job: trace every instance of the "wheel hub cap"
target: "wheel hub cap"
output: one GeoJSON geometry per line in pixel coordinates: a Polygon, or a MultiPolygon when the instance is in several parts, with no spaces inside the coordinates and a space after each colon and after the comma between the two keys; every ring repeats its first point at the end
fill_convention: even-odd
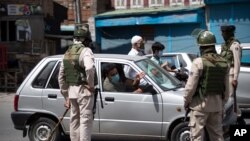
{"type": "Polygon", "coordinates": [[[43,141],[47,140],[49,136],[49,134],[51,131],[49,127],[45,125],[41,126],[37,129],[36,134],[36,136],[38,140],[43,141]]]}

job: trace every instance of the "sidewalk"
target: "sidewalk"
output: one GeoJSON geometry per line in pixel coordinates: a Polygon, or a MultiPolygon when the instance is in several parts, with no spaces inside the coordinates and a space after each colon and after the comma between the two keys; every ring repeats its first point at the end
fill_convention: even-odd
{"type": "Polygon", "coordinates": [[[0,98],[5,96],[8,95],[14,95],[16,93],[14,92],[0,92],[0,98]]]}

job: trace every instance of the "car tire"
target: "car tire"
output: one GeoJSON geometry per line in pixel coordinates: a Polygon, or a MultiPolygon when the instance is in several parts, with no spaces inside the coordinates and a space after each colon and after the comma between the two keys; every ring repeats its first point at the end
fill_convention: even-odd
{"type": "Polygon", "coordinates": [[[190,128],[188,126],[188,122],[182,122],[180,123],[174,127],[174,128],[171,135],[171,140],[169,141],[186,141],[190,140],[190,128]]]}
{"type": "MultiPolygon", "coordinates": [[[[182,122],[180,123],[174,128],[172,133],[171,136],[171,140],[169,141],[188,141],[192,140],[190,138],[191,131],[190,133],[190,127],[188,126],[188,122],[182,122]]],[[[205,141],[209,141],[209,137],[207,132],[205,129],[205,135],[203,139],[205,141]]]]}
{"type": "MultiPolygon", "coordinates": [[[[29,136],[29,140],[34,141],[47,141],[50,135],[56,124],[56,122],[48,118],[41,117],[30,125],[28,136],[29,136]]],[[[58,127],[54,132],[52,137],[50,141],[60,141],[61,137],[60,130],[58,127]]]]}

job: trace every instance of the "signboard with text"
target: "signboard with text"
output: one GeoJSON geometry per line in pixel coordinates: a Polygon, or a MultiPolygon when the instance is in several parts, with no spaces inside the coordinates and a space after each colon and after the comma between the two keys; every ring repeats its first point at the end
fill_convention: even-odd
{"type": "Polygon", "coordinates": [[[18,4],[8,4],[7,7],[7,14],[10,15],[28,15],[41,14],[42,10],[41,12],[41,7],[36,5],[19,4],[18,4]]]}

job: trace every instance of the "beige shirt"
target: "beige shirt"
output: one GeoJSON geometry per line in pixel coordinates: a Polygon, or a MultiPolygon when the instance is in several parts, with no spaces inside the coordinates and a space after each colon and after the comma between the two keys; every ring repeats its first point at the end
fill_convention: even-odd
{"type": "Polygon", "coordinates": [[[189,103],[189,107],[193,110],[199,111],[210,112],[215,112],[223,110],[224,106],[224,105],[228,99],[229,95],[228,90],[228,83],[225,83],[228,81],[228,77],[225,77],[225,82],[224,80],[225,87],[224,98],[223,100],[221,95],[211,95],[207,94],[207,98],[206,96],[202,101],[199,97],[193,97],[194,93],[195,94],[199,81],[200,77],[202,76],[203,68],[203,63],[201,58],[198,58],[193,61],[193,62],[189,76],[188,80],[185,87],[184,103],[186,104],[189,103]]]}
{"type": "Polygon", "coordinates": [[[110,92],[125,92],[126,90],[126,84],[121,82],[120,82],[117,84],[116,85],[111,82],[108,77],[106,77],[103,84],[104,90],[110,92]]]}
{"type": "Polygon", "coordinates": [[[239,76],[241,61],[240,63],[241,55],[241,48],[239,43],[237,42],[233,42],[231,46],[230,45],[230,49],[233,53],[233,57],[234,63],[232,67],[231,65],[230,72],[230,73],[228,74],[233,75],[234,80],[238,80],[238,74],[239,76]]]}
{"type": "Polygon", "coordinates": [[[94,87],[95,65],[94,67],[94,57],[93,53],[91,49],[87,47],[85,47],[82,51],[79,57],[79,64],[81,67],[85,67],[86,75],[86,79],[88,83],[88,86],[81,85],[79,86],[69,86],[65,81],[64,65],[62,60],[59,72],[58,80],[62,95],[66,98],[74,99],[78,97],[80,95],[78,94],[83,94],[87,96],[90,96],[92,93],[85,87],[94,87]]]}

